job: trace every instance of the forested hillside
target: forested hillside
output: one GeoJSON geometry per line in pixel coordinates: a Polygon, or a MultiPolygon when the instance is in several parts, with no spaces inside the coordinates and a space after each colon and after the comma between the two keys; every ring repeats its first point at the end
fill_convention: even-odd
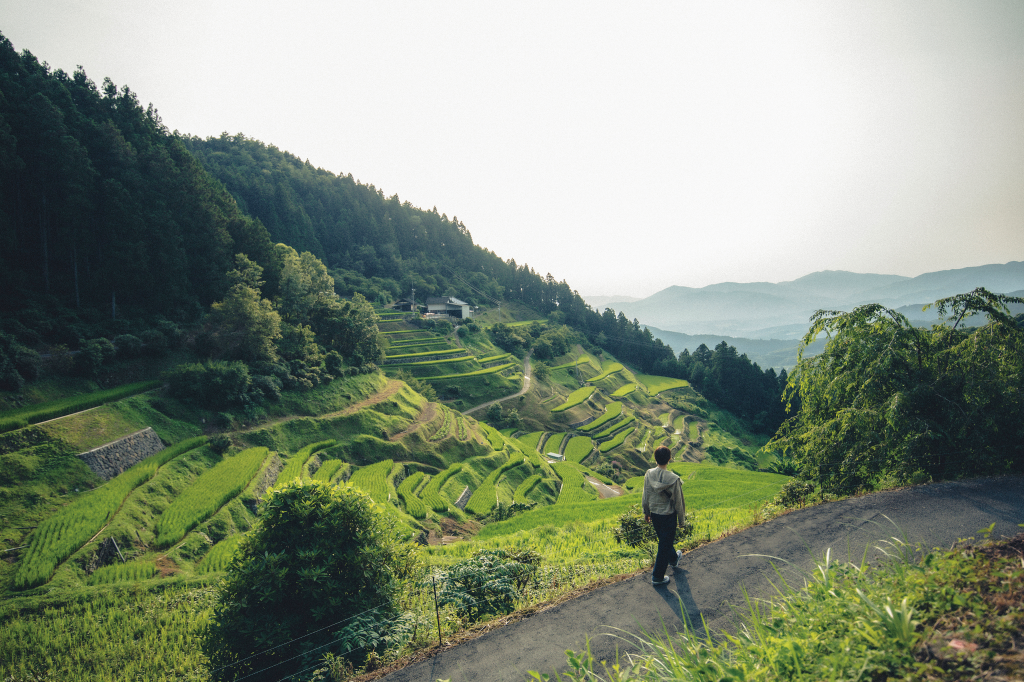
{"type": "MultiPolygon", "coordinates": [[[[771,413],[781,392],[774,372],[764,373],[744,356],[724,357],[713,367],[708,356],[677,355],[637,323],[610,309],[595,311],[568,285],[474,244],[468,228],[456,218],[417,208],[369,185],[316,168],[286,152],[239,134],[204,140],[167,131],[153,105],[144,108],[127,85],[119,88],[108,79],[98,87],[81,68],[71,74],[51,69],[26,51],[18,55],[8,40],[0,37],[0,283],[9,294],[3,298],[4,331],[25,348],[60,343],[75,351],[92,339],[144,333],[165,318],[177,324],[198,324],[210,305],[228,295],[239,252],[262,270],[261,296],[280,305],[287,254],[308,253],[326,266],[336,293],[346,298],[359,293],[372,301],[387,302],[410,294],[414,286],[418,300],[434,295],[454,295],[476,305],[500,301],[521,303],[576,330],[590,346],[603,348],[643,371],[692,380],[726,405],[771,431],[780,419],[771,413]],[[754,377],[758,388],[751,392],[737,385],[738,372],[754,377]]],[[[196,349],[208,357],[241,357],[220,347],[200,344],[196,349]]],[[[526,351],[533,339],[512,337],[512,345],[526,351]]],[[[308,325],[311,319],[285,321],[308,325]]]]}
{"type": "MultiPolygon", "coordinates": [[[[0,303],[5,313],[45,305],[59,304],[74,309],[99,308],[116,315],[112,306],[182,318],[196,315],[198,305],[207,305],[224,293],[234,254],[244,252],[261,265],[272,268],[272,244],[262,224],[244,215],[227,192],[202,169],[178,137],[167,132],[154,107],[143,108],[134,93],[107,80],[99,87],[80,69],[71,74],[49,68],[26,51],[17,55],[9,41],[0,35],[0,284],[6,294],[0,303]]],[[[46,333],[45,313],[38,312],[29,324],[46,333]]]]}

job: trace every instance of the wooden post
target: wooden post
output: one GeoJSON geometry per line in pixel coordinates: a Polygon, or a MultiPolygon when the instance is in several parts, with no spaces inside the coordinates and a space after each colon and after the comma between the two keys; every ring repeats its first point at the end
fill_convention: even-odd
{"type": "Polygon", "coordinates": [[[441,636],[441,629],[439,615],[439,608],[437,599],[436,586],[435,576],[431,575],[433,590],[435,605],[435,612],[437,620],[439,647],[440,648],[443,646],[441,636]]]}

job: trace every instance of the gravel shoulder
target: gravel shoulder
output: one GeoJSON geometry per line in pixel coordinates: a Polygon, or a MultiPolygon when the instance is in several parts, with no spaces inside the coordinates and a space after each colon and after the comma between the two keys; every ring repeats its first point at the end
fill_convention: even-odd
{"type": "Polygon", "coordinates": [[[702,547],[685,555],[667,587],[653,588],[646,573],[593,591],[447,650],[381,678],[390,682],[431,682],[445,678],[457,682],[524,682],[530,669],[549,673],[564,669],[566,648],[581,649],[588,643],[596,659],[614,661],[616,654],[632,650],[629,639],[631,633],[677,631],[686,619],[699,625],[703,619],[712,630],[734,630],[734,606],[745,604],[744,590],[753,598],[772,596],[771,582],[780,579],[776,569],[796,586],[829,549],[834,560],[859,562],[864,555],[877,558],[895,537],[926,549],[947,548],[996,522],[992,538],[1015,536],[1024,520],[1024,479],[1017,477],[941,483],[873,494],[795,511],[702,547]]]}

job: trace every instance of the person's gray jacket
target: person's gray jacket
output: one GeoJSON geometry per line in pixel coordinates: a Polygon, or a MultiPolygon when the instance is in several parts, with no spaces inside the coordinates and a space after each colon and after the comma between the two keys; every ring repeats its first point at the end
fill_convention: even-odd
{"type": "Polygon", "coordinates": [[[652,514],[666,515],[677,514],[677,523],[680,527],[684,525],[685,515],[685,502],[682,492],[681,478],[676,474],[666,469],[655,467],[646,472],[644,480],[644,488],[642,498],[642,506],[645,516],[652,514]]]}

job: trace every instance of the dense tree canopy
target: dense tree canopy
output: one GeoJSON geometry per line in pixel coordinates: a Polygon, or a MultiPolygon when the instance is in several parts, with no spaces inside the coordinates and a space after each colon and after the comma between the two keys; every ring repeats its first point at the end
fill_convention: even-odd
{"type": "Polygon", "coordinates": [[[273,273],[272,246],[263,225],[243,214],[221,184],[209,176],[176,136],[167,132],[154,108],[142,108],[135,94],[106,80],[99,89],[80,67],[74,74],[51,70],[26,51],[19,56],[7,39],[0,35],[0,285],[6,294],[0,301],[0,310],[16,310],[43,294],[74,307],[139,307],[181,318],[221,297],[228,287],[224,277],[236,252],[245,252],[273,273]]]}
{"type": "Polygon", "coordinates": [[[846,492],[872,486],[881,481],[892,484],[995,473],[1019,472],[1024,464],[1024,327],[1010,316],[1005,305],[1023,300],[979,290],[938,301],[935,305],[948,321],[929,329],[914,328],[904,315],[877,304],[861,306],[851,312],[819,311],[801,345],[801,351],[823,332],[830,337],[821,355],[800,360],[788,383],[789,396],[798,391],[802,404],[799,413],[788,421],[769,446],[794,455],[803,475],[819,482],[827,491],[846,492]],[[973,315],[987,315],[987,325],[966,328],[961,322],[973,315]]]}

